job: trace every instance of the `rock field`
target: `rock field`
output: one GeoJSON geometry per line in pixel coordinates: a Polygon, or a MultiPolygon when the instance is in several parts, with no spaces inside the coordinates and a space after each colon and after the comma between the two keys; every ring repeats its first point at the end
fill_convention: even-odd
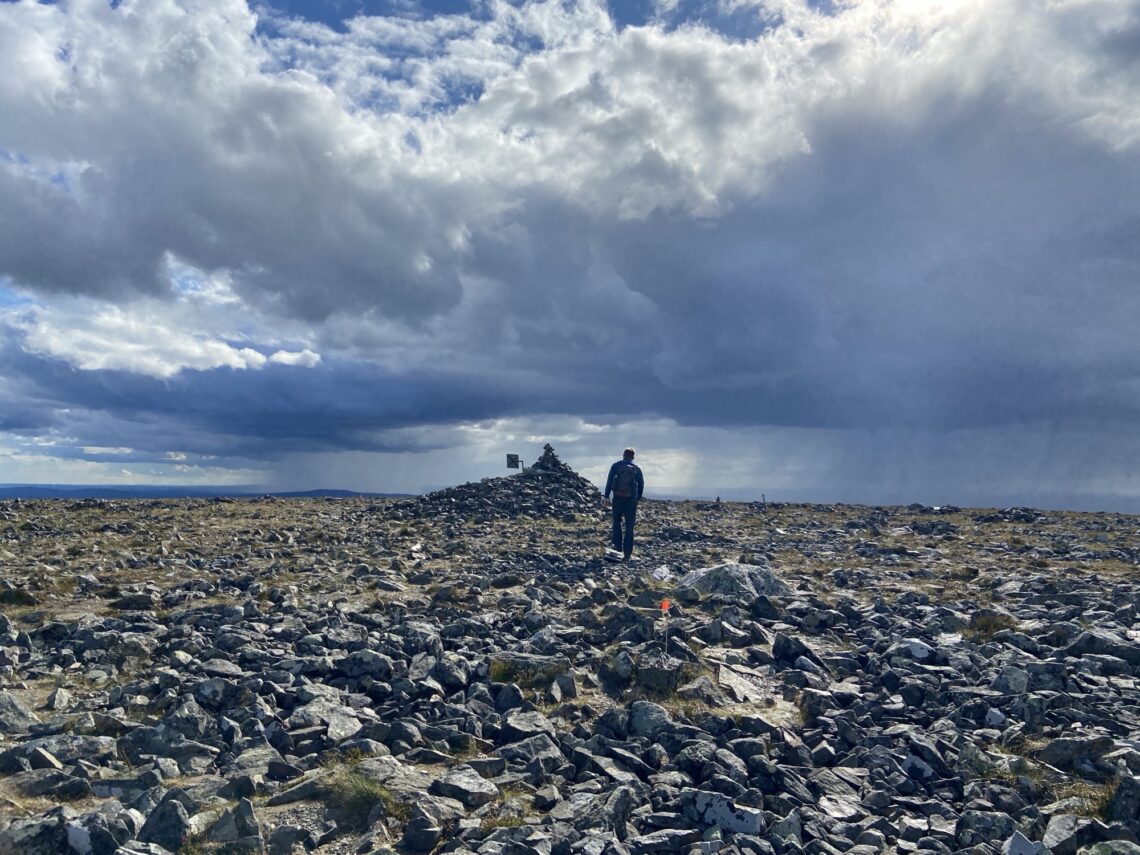
{"type": "Polygon", "coordinates": [[[634,563],[614,566],[600,560],[609,529],[598,491],[548,450],[530,470],[409,499],[289,499],[0,502],[0,853],[6,855],[212,853],[479,853],[483,855],[620,855],[742,853],[1140,853],[1139,517],[1041,511],[644,501],[634,563]]]}

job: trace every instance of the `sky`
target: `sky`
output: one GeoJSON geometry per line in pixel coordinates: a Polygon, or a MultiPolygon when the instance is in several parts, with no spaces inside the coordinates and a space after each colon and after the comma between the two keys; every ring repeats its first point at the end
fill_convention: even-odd
{"type": "Polygon", "coordinates": [[[59,0],[0,0],[0,483],[199,484],[415,492],[505,473],[506,452],[536,460],[546,442],[595,483],[627,444],[637,447],[649,494],[830,502],[1062,507],[1140,512],[1140,0],[432,0],[59,0]]]}

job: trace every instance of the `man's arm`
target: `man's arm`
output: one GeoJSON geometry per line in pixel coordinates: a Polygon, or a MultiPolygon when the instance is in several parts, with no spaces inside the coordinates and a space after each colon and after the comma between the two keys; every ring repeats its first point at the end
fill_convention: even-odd
{"type": "Polygon", "coordinates": [[[640,467],[636,467],[637,498],[638,502],[641,499],[644,491],[644,479],[642,471],[640,467]]]}
{"type": "Polygon", "coordinates": [[[604,490],[603,497],[606,501],[609,499],[618,464],[616,463],[611,465],[604,490]]]}

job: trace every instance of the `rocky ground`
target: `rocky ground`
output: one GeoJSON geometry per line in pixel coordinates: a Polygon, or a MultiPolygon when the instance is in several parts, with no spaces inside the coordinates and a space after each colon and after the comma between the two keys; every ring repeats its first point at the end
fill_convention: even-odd
{"type": "Polygon", "coordinates": [[[635,563],[601,562],[607,527],[596,489],[549,453],[531,471],[407,499],[0,502],[0,853],[476,852],[485,855],[645,855],[652,853],[1135,853],[1140,826],[1140,653],[1137,518],[1111,514],[646,501],[641,507],[635,563]]]}

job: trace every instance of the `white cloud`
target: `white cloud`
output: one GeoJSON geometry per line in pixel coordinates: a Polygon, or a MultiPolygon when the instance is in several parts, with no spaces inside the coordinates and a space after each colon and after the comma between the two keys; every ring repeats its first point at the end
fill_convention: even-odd
{"type": "Polygon", "coordinates": [[[262,368],[269,360],[253,348],[233,346],[225,342],[185,333],[152,318],[113,307],[104,307],[89,317],[81,329],[72,324],[60,325],[44,312],[33,313],[33,320],[24,324],[22,329],[27,348],[34,352],[63,359],[84,370],[122,370],[167,379],[185,369],[207,370],[222,367],[238,369],[262,368]]]}
{"type": "Polygon", "coordinates": [[[310,350],[306,349],[299,352],[276,351],[269,358],[269,362],[282,365],[308,367],[314,367],[320,363],[321,359],[320,355],[310,350]]]}
{"type": "Polygon", "coordinates": [[[320,355],[306,347],[299,351],[277,350],[268,357],[250,343],[263,348],[280,342],[279,333],[291,328],[303,336],[302,328],[285,323],[275,333],[262,321],[248,314],[224,277],[208,277],[182,265],[170,263],[171,277],[179,293],[173,302],[143,298],[117,305],[85,298],[50,298],[41,302],[20,302],[6,310],[0,307],[0,322],[19,333],[24,347],[31,352],[61,359],[83,370],[118,370],[167,379],[184,370],[259,369],[271,364],[310,368],[320,363],[320,355]]]}

